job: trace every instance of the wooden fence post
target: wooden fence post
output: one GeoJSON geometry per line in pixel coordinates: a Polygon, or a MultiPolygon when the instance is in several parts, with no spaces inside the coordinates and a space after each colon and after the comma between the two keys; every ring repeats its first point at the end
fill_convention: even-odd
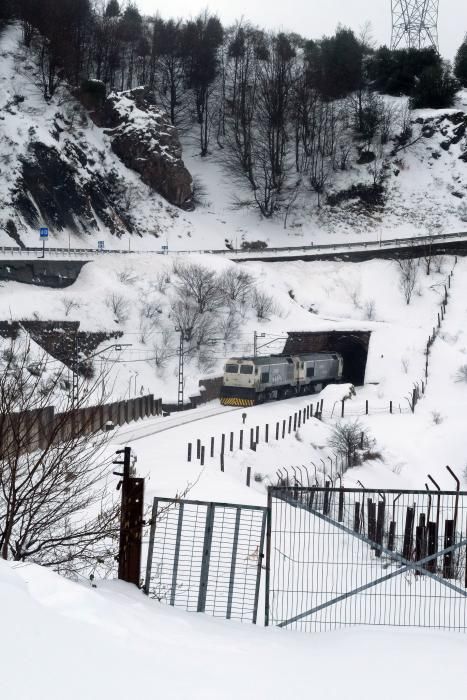
{"type": "Polygon", "coordinates": [[[205,458],[205,447],[206,446],[202,445],[201,450],[200,461],[200,465],[203,466],[204,466],[205,458]]]}
{"type": "Polygon", "coordinates": [[[201,440],[199,439],[197,439],[197,450],[196,448],[197,455],[197,459],[200,459],[201,455],[201,440]]]}
{"type": "Polygon", "coordinates": [[[243,450],[243,429],[240,430],[239,439],[239,450],[243,450]]]}
{"type": "Polygon", "coordinates": [[[190,462],[192,461],[192,443],[190,442],[189,441],[188,446],[187,461],[190,462]]]}
{"type": "Polygon", "coordinates": [[[211,437],[210,448],[210,457],[212,458],[214,457],[215,439],[214,437],[211,437]]]}
{"type": "Polygon", "coordinates": [[[251,475],[251,467],[247,467],[246,482],[246,486],[249,487],[250,487],[251,475]]]}

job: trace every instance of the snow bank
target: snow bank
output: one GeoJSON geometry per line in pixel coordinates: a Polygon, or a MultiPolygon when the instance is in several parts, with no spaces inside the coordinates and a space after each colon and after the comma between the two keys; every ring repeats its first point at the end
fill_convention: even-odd
{"type": "Polygon", "coordinates": [[[307,694],[332,700],[344,697],[350,700],[392,700],[398,694],[428,700],[460,696],[467,684],[467,670],[464,661],[467,650],[466,636],[430,631],[361,629],[315,635],[267,629],[180,612],[147,599],[136,588],[117,582],[98,583],[97,589],[72,583],[40,567],[0,562],[0,616],[2,620],[0,694],[9,700],[75,700],[120,699],[159,696],[168,700],[221,700],[256,699],[281,700],[285,697],[300,697],[307,694]]]}

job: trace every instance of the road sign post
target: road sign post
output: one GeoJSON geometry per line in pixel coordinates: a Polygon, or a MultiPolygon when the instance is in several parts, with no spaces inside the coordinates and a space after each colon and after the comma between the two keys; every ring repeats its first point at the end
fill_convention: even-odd
{"type": "Polygon", "coordinates": [[[40,227],[40,239],[42,240],[43,244],[43,253],[42,258],[46,257],[45,256],[45,242],[48,238],[48,228],[44,227],[40,227]]]}

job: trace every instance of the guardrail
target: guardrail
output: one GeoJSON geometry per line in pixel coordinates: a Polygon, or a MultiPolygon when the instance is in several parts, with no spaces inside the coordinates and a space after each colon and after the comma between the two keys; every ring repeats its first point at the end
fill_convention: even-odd
{"type": "MultiPolygon", "coordinates": [[[[362,241],[356,241],[348,243],[334,243],[304,246],[287,246],[268,248],[260,250],[250,249],[246,250],[218,249],[177,250],[169,252],[164,250],[140,250],[136,251],[128,250],[107,249],[46,247],[45,259],[58,255],[62,257],[86,256],[92,258],[109,255],[122,255],[126,256],[143,255],[203,254],[222,255],[235,259],[250,258],[251,256],[268,258],[278,254],[283,255],[288,253],[295,254],[299,253],[318,254],[325,252],[337,252],[378,250],[384,248],[396,248],[420,246],[428,246],[432,244],[449,241],[467,240],[467,231],[433,235],[362,241]]],[[[43,247],[38,247],[0,246],[0,254],[14,254],[23,257],[33,257],[37,259],[43,259],[43,247]]]]}

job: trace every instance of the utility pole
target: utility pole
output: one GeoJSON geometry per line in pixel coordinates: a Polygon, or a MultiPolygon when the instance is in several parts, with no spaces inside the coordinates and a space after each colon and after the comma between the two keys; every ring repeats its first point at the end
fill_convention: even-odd
{"type": "Polygon", "coordinates": [[[123,478],[117,485],[117,490],[122,489],[119,548],[118,561],[118,579],[140,586],[141,549],[143,518],[144,479],[130,476],[131,464],[131,447],[126,447],[122,450],[117,450],[116,455],[123,455],[123,460],[115,460],[113,464],[123,466],[123,473],[115,472],[113,474],[123,478]]]}
{"type": "Polygon", "coordinates": [[[266,337],[266,333],[261,333],[259,334],[255,329],[254,334],[254,349],[253,356],[257,358],[258,348],[258,338],[262,338],[266,337]]]}
{"type": "Polygon", "coordinates": [[[73,409],[77,409],[79,402],[79,376],[78,372],[79,366],[79,345],[78,334],[76,331],[74,338],[74,343],[72,363],[72,405],[73,409]]]}
{"type": "Polygon", "coordinates": [[[184,333],[182,329],[180,329],[179,354],[178,381],[178,400],[177,402],[179,410],[183,407],[184,401],[184,333]]]}

